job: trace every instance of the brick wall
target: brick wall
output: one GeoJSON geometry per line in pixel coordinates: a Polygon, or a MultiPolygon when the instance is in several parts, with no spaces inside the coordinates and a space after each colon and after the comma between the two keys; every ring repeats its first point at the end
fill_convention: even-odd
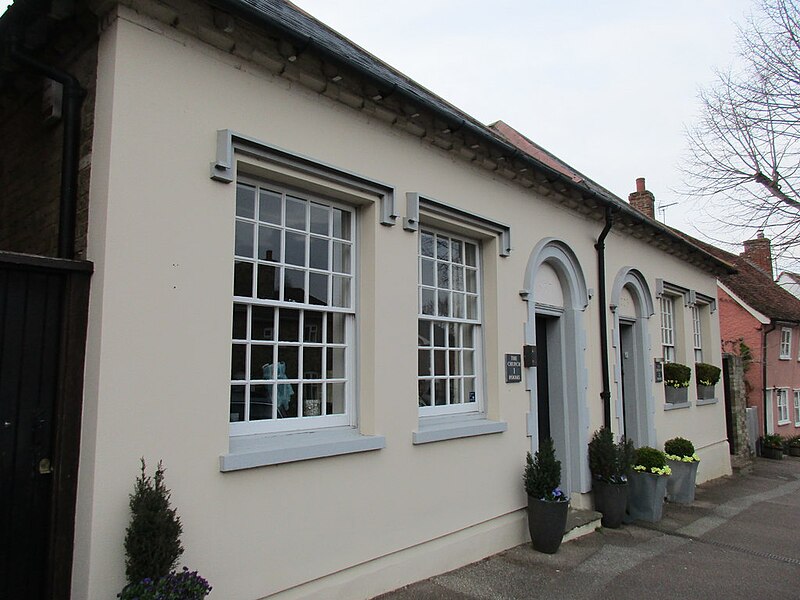
{"type": "MultiPolygon", "coordinates": [[[[0,168],[0,250],[51,256],[57,255],[63,121],[46,126],[42,108],[43,102],[44,77],[26,72],[21,72],[0,89],[0,168]]],[[[75,253],[76,258],[85,258],[88,215],[88,200],[92,144],[97,52],[96,39],[69,53],[58,55],[53,51],[41,57],[41,61],[54,65],[76,76],[87,93],[82,106],[82,113],[75,253]]]]}

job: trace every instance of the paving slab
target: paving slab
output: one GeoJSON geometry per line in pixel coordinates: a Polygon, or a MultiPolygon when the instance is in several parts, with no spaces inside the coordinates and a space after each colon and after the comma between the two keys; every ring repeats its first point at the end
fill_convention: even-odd
{"type": "Polygon", "coordinates": [[[555,555],[538,554],[527,543],[478,562],[380,596],[375,600],[514,600],[521,599],[630,600],[648,598],[748,599],[758,597],[800,598],[800,458],[787,457],[782,461],[757,459],[751,469],[698,486],[695,502],[689,506],[666,504],[662,521],[656,524],[637,522],[615,530],[603,529],[564,544],[555,555]]]}

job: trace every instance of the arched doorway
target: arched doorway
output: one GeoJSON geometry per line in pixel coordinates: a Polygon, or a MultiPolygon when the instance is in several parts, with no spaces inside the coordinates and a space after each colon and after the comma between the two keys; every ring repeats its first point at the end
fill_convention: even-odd
{"type": "Polygon", "coordinates": [[[651,293],[645,279],[639,271],[630,267],[623,267],[616,276],[611,294],[610,307],[613,314],[613,342],[616,361],[614,371],[616,386],[616,399],[615,408],[616,432],[633,440],[636,446],[655,445],[654,404],[652,392],[652,370],[650,366],[650,343],[647,324],[654,311],[651,293]]]}
{"type": "Polygon", "coordinates": [[[590,482],[586,452],[588,440],[588,408],[586,402],[587,376],[584,359],[586,340],[583,318],[589,300],[584,277],[578,259],[565,242],[552,238],[545,238],[533,249],[526,269],[524,286],[521,295],[527,303],[527,321],[525,329],[525,344],[537,347],[537,367],[527,368],[527,383],[530,396],[530,411],[528,417],[528,434],[531,439],[531,452],[537,451],[542,436],[548,435],[553,438],[557,456],[562,464],[562,488],[567,494],[589,491],[590,482]]]}

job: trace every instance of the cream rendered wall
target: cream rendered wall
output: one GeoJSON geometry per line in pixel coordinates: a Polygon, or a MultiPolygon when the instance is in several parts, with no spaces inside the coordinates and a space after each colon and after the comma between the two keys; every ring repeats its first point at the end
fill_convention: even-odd
{"type": "MultiPolygon", "coordinates": [[[[96,265],[91,301],[73,596],[92,600],[113,597],[124,582],[122,539],[128,519],[127,499],[143,455],[152,469],[161,458],[184,526],[185,564],[198,570],[214,584],[213,599],[250,600],[282,592],[282,597],[365,597],[524,541],[522,468],[529,443],[525,428],[530,399],[524,384],[503,384],[501,377],[504,352],[521,352],[527,308],[519,295],[531,249],[544,237],[556,236],[574,249],[591,288],[597,289],[595,242],[602,225],[573,214],[367,116],[267,73],[121,7],[101,37],[88,256],[96,265]],[[509,423],[505,433],[413,446],[410,435],[418,428],[416,397],[416,236],[401,228],[379,226],[375,208],[364,210],[360,224],[360,396],[362,431],[386,436],[385,450],[221,474],[217,458],[228,451],[228,392],[230,351],[234,186],[210,180],[208,163],[215,159],[216,130],[226,128],[394,186],[400,201],[411,190],[512,225],[513,252],[507,259],[485,250],[483,261],[498,283],[496,290],[484,290],[489,415],[509,423]]],[[[659,442],[681,432],[701,441],[701,475],[722,474],[720,442],[725,436],[720,404],[664,413],[663,392],[654,387],[659,442]]],[[[613,230],[607,242],[608,280],[634,256],[653,291],[657,276],[714,296],[713,278],[613,230]]],[[[592,430],[602,422],[598,305],[596,294],[586,312],[587,400],[592,430]]],[[[658,346],[657,318],[649,323],[652,344],[658,346]]]]}

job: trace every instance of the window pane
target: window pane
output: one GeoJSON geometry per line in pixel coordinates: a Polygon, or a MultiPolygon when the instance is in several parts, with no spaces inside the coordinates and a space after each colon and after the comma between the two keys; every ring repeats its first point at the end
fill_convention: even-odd
{"type": "Polygon", "coordinates": [[[449,292],[440,290],[438,293],[438,307],[437,314],[440,316],[450,316],[450,296],[449,292]]]}
{"type": "Polygon", "coordinates": [[[434,235],[429,233],[423,232],[420,238],[420,252],[422,256],[429,257],[434,257],[434,235]]]}
{"type": "Polygon", "coordinates": [[[474,362],[474,352],[470,350],[464,350],[463,353],[463,364],[464,374],[469,375],[475,375],[474,362]]]}
{"type": "Polygon", "coordinates": [[[427,376],[432,375],[431,366],[431,350],[418,350],[418,374],[421,376],[427,376]]]}
{"type": "Polygon", "coordinates": [[[459,325],[455,323],[447,323],[447,340],[448,338],[447,346],[451,348],[455,348],[460,346],[459,333],[459,325]]]}
{"type": "Polygon", "coordinates": [[[251,364],[250,379],[255,380],[274,379],[272,366],[273,360],[273,345],[253,345],[251,348],[251,364]]]}
{"type": "Polygon", "coordinates": [[[302,234],[290,232],[286,232],[285,245],[285,254],[286,252],[285,262],[292,265],[305,266],[306,240],[306,236],[302,234]]]}
{"type": "Polygon", "coordinates": [[[323,321],[324,313],[313,311],[304,311],[304,328],[303,341],[313,343],[323,343],[323,321]]]}
{"type": "Polygon", "coordinates": [[[247,377],[245,369],[246,361],[246,345],[240,344],[233,344],[232,347],[231,370],[231,380],[243,380],[247,377]]]}
{"type": "Polygon", "coordinates": [[[426,288],[421,289],[421,313],[428,315],[435,315],[435,297],[434,290],[426,288]]]}
{"type": "Polygon", "coordinates": [[[450,287],[450,277],[449,264],[438,262],[437,265],[437,287],[447,289],[450,287]]]}
{"type": "Polygon", "coordinates": [[[433,322],[433,342],[435,346],[440,347],[446,347],[446,324],[439,322],[433,322]]]}
{"type": "Polygon", "coordinates": [[[421,261],[421,281],[423,285],[431,286],[435,285],[434,271],[435,263],[433,260],[423,259],[421,261]]]}
{"type": "Polygon", "coordinates": [[[279,384],[276,385],[276,401],[278,418],[289,418],[298,417],[297,384],[279,384]]]}
{"type": "Polygon", "coordinates": [[[235,231],[235,255],[244,257],[253,258],[254,240],[254,225],[250,223],[242,221],[237,221],[235,231]]]}
{"type": "Polygon", "coordinates": [[[350,307],[350,277],[345,277],[333,276],[332,302],[332,306],[346,308],[350,307]]]}
{"type": "Polygon", "coordinates": [[[232,335],[233,339],[239,339],[244,340],[247,336],[247,305],[237,304],[233,304],[233,328],[232,335]]]}
{"type": "Polygon", "coordinates": [[[270,307],[252,306],[252,319],[251,336],[253,340],[274,340],[274,309],[270,307]]]}
{"type": "Polygon", "coordinates": [[[303,379],[322,379],[322,347],[305,347],[303,350],[303,379]]]}
{"type": "Polygon", "coordinates": [[[431,380],[420,380],[418,383],[418,406],[431,406],[431,380]]]}
{"type": "Polygon", "coordinates": [[[300,311],[298,310],[283,308],[279,310],[279,324],[278,341],[299,341],[299,323],[300,311]]]}
{"type": "Polygon", "coordinates": [[[329,313],[327,320],[327,343],[334,343],[341,344],[345,343],[345,315],[338,313],[329,313]]]}
{"type": "Polygon", "coordinates": [[[449,393],[449,398],[450,404],[457,404],[461,403],[460,379],[449,379],[450,386],[449,393]]]}
{"type": "Polygon", "coordinates": [[[434,382],[434,401],[436,406],[441,406],[447,404],[447,379],[435,379],[434,382]]]}
{"type": "Polygon", "coordinates": [[[351,240],[351,213],[348,211],[336,208],[332,208],[333,220],[333,235],[340,239],[351,240]]]}
{"type": "Polygon", "coordinates": [[[460,293],[453,293],[453,304],[452,309],[453,313],[453,317],[458,318],[465,318],[465,308],[466,304],[465,295],[460,293]]]}
{"type": "Polygon", "coordinates": [[[468,268],[466,271],[466,291],[473,293],[477,293],[477,272],[468,268]]]}
{"type": "Polygon", "coordinates": [[[464,248],[465,252],[465,264],[470,266],[477,267],[477,248],[474,244],[466,243],[464,248]]]}
{"type": "Polygon", "coordinates": [[[255,219],[255,187],[245,184],[239,183],[237,184],[236,197],[236,216],[252,219],[255,219]]]}
{"type": "Polygon", "coordinates": [[[299,369],[298,359],[299,359],[298,346],[288,346],[280,345],[278,349],[277,379],[298,379],[299,369]]]}
{"type": "Polygon", "coordinates": [[[431,327],[431,322],[424,320],[419,320],[418,325],[418,346],[432,346],[431,327]]]}
{"type": "Polygon", "coordinates": [[[474,331],[475,327],[473,325],[469,325],[465,324],[462,328],[462,343],[463,347],[468,348],[474,348],[474,331]]]}
{"type": "Polygon", "coordinates": [[[452,288],[459,291],[463,291],[464,289],[465,281],[464,268],[462,267],[454,266],[452,269],[452,288]]]}
{"type": "Polygon", "coordinates": [[[333,270],[342,273],[351,273],[351,245],[346,243],[338,242],[333,242],[333,270]]]}
{"type": "Polygon", "coordinates": [[[282,207],[281,194],[266,190],[261,190],[259,198],[259,220],[263,222],[267,222],[279,225],[281,224],[281,217],[282,207]]]}
{"type": "Polygon", "coordinates": [[[311,232],[326,235],[330,235],[330,226],[329,222],[330,210],[328,207],[315,203],[311,203],[310,207],[311,227],[311,232]]]}
{"type": "Polygon", "coordinates": [[[307,230],[306,213],[307,202],[303,200],[289,196],[286,197],[286,227],[302,230],[307,230]]]}
{"type": "Polygon", "coordinates": [[[230,422],[240,422],[245,420],[245,393],[246,387],[243,385],[231,385],[230,402],[230,422]]]}
{"type": "Polygon", "coordinates": [[[309,273],[309,303],[316,305],[328,305],[328,291],[329,279],[328,275],[316,273],[309,273]]]}
{"type": "Polygon", "coordinates": [[[253,279],[253,266],[251,263],[239,262],[237,261],[234,266],[234,296],[252,297],[253,279]]]}
{"type": "Polygon", "coordinates": [[[279,297],[279,278],[280,268],[263,265],[258,265],[257,297],[261,299],[272,299],[277,300],[279,297]]]}
{"type": "Polygon", "coordinates": [[[461,263],[463,259],[462,252],[462,242],[459,240],[451,240],[451,258],[452,262],[457,263],[461,263]]]}
{"type": "Polygon", "coordinates": [[[250,389],[250,421],[259,420],[272,419],[272,403],[273,385],[253,385],[250,389]]]}
{"type": "Polygon", "coordinates": [[[443,260],[449,260],[450,253],[449,250],[449,243],[447,239],[437,235],[437,242],[436,247],[437,251],[436,255],[438,259],[443,260]]]}
{"type": "Polygon", "coordinates": [[[305,303],[305,271],[296,270],[287,268],[284,272],[284,301],[305,303]]]}
{"type": "Polygon", "coordinates": [[[327,414],[345,414],[345,383],[336,383],[327,383],[327,414]]]}
{"type": "Polygon", "coordinates": [[[459,356],[459,351],[452,350],[448,352],[448,375],[460,375],[461,373],[460,361],[459,356]]]}
{"type": "Polygon", "coordinates": [[[259,226],[258,253],[258,258],[261,260],[280,262],[281,258],[280,245],[280,230],[272,227],[259,226]]]}
{"type": "Polygon", "coordinates": [[[322,383],[307,384],[307,383],[302,385],[303,397],[303,416],[320,416],[322,413],[322,383]]]}
{"type": "Polygon", "coordinates": [[[478,312],[477,300],[477,296],[466,296],[466,301],[467,305],[466,318],[475,320],[479,319],[478,312]]]}
{"type": "Polygon", "coordinates": [[[435,350],[434,353],[434,374],[442,376],[447,374],[446,370],[448,365],[446,364],[447,358],[447,352],[443,350],[435,350]]]}
{"type": "Polygon", "coordinates": [[[345,377],[345,348],[328,348],[326,358],[327,378],[336,379],[345,377]]]}
{"type": "Polygon", "coordinates": [[[327,270],[328,268],[328,240],[326,239],[312,237],[310,240],[309,257],[309,266],[316,269],[327,270]]]}
{"type": "Polygon", "coordinates": [[[475,382],[475,378],[466,378],[463,380],[464,398],[464,402],[476,402],[475,382]]]}

